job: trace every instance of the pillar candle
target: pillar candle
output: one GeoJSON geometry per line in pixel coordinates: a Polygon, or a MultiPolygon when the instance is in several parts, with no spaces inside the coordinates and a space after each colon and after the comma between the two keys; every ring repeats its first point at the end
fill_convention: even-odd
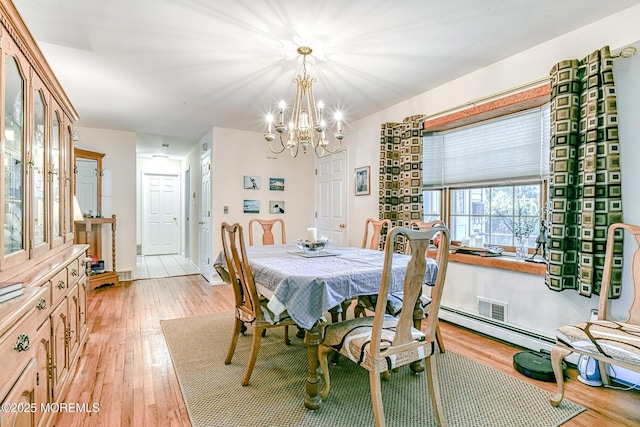
{"type": "Polygon", "coordinates": [[[315,228],[308,228],[307,231],[307,240],[314,242],[317,241],[317,229],[315,228]]]}

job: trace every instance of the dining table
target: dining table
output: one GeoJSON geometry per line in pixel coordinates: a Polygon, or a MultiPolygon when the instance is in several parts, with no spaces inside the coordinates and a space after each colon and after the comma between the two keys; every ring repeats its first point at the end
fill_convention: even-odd
{"type": "MultiPolygon", "coordinates": [[[[331,246],[320,251],[308,252],[300,249],[294,245],[265,245],[263,246],[246,246],[246,252],[258,292],[269,299],[268,307],[277,318],[285,312],[305,331],[304,342],[307,346],[309,364],[305,390],[304,406],[310,409],[318,409],[322,401],[318,393],[320,379],[317,348],[321,341],[321,327],[325,320],[324,314],[341,306],[354,298],[360,296],[377,294],[381,283],[385,253],[381,251],[347,246],[331,246]]],[[[402,292],[405,272],[410,256],[402,254],[394,254],[392,268],[390,288],[392,292],[402,292]]],[[[434,284],[438,271],[436,261],[428,257],[424,282],[427,286],[434,284]]],[[[224,254],[222,251],[213,264],[225,266],[224,254]]]]}

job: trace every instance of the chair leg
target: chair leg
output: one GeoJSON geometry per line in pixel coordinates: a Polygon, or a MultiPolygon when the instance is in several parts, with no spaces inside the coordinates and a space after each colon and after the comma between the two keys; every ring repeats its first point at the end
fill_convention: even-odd
{"type": "Polygon", "coordinates": [[[341,316],[342,321],[344,321],[347,319],[348,309],[350,306],[352,302],[352,301],[350,298],[349,300],[343,301],[341,304],[342,311],[341,316]]]}
{"type": "Polygon", "coordinates": [[[551,355],[551,362],[557,384],[557,393],[549,399],[552,406],[556,407],[560,404],[563,399],[564,395],[564,375],[561,364],[563,359],[567,356],[573,352],[568,348],[556,345],[552,348],[551,355]]]}
{"type": "Polygon", "coordinates": [[[289,327],[290,326],[286,325],[284,327],[284,337],[285,343],[286,345],[290,345],[291,341],[290,341],[288,333],[289,329],[289,327]]]}
{"type": "Polygon", "coordinates": [[[249,359],[241,384],[243,386],[248,385],[253,369],[255,365],[260,348],[260,344],[262,336],[263,328],[254,328],[254,332],[253,336],[252,345],[250,352],[249,359]]]}
{"type": "Polygon", "coordinates": [[[431,356],[425,360],[427,374],[426,376],[429,393],[436,420],[438,426],[445,427],[447,423],[442,402],[437,373],[435,358],[431,356]]]}
{"type": "Polygon", "coordinates": [[[232,335],[230,343],[224,363],[226,365],[230,364],[237,344],[239,334],[241,333],[241,329],[244,324],[239,318],[235,318],[233,332],[232,330],[232,335]]]}
{"type": "Polygon", "coordinates": [[[381,383],[381,374],[373,372],[369,372],[370,385],[370,389],[375,422],[376,427],[385,427],[385,420],[383,404],[382,400],[381,383]]]}
{"type": "Polygon", "coordinates": [[[324,383],[323,387],[318,394],[322,400],[326,399],[330,390],[330,380],[328,358],[330,353],[333,353],[333,349],[331,347],[320,344],[318,347],[318,353],[319,365],[322,372],[324,383]]]}

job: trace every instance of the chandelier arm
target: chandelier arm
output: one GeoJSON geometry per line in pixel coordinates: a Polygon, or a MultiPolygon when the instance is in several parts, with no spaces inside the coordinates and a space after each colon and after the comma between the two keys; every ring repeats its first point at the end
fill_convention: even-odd
{"type": "Polygon", "coordinates": [[[268,147],[271,152],[275,154],[279,154],[283,152],[287,147],[285,145],[282,140],[282,136],[280,133],[279,137],[279,141],[282,148],[278,150],[274,150],[271,145],[271,142],[273,141],[267,141],[268,143],[268,147]]]}
{"type": "Polygon", "coordinates": [[[341,149],[341,141],[338,141],[338,144],[336,148],[334,149],[333,150],[328,148],[328,145],[324,145],[322,146],[323,152],[325,151],[331,154],[333,154],[338,153],[341,149]]]}
{"type": "Polygon", "coordinates": [[[299,146],[298,144],[294,144],[290,149],[291,154],[292,158],[296,158],[299,152],[299,146]]]}

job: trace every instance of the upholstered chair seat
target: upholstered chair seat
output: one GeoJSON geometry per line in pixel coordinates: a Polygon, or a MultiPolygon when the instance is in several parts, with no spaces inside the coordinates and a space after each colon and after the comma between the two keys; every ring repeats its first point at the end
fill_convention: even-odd
{"type": "Polygon", "coordinates": [[[640,366],[640,326],[626,323],[603,320],[597,320],[569,326],[560,327],[556,331],[556,338],[558,342],[563,344],[586,355],[605,355],[614,360],[640,366]]]}
{"type": "Polygon", "coordinates": [[[558,388],[556,393],[551,397],[550,402],[553,406],[559,406],[564,397],[564,377],[562,369],[562,362],[564,358],[574,352],[598,361],[601,382],[605,385],[609,385],[610,381],[607,365],[623,368],[640,374],[640,226],[622,223],[609,225],[607,232],[606,250],[597,313],[597,319],[556,328],[556,343],[551,351],[551,361],[558,388]],[[609,296],[614,277],[616,281],[624,280],[622,286],[630,287],[634,295],[626,318],[621,319],[620,315],[612,316],[609,309],[610,302],[609,296]],[[615,247],[633,248],[633,251],[624,250],[624,258],[629,260],[628,276],[623,269],[625,263],[622,257],[616,255],[615,247]]]}
{"type": "MultiPolygon", "coordinates": [[[[426,342],[424,333],[412,327],[411,334],[413,340],[425,342],[424,347],[417,347],[410,352],[400,354],[402,359],[398,359],[397,355],[383,359],[374,359],[368,351],[372,338],[373,317],[360,317],[341,322],[329,324],[324,328],[323,335],[324,344],[332,347],[335,351],[367,369],[369,372],[381,373],[414,361],[421,360],[433,354],[433,343],[426,342]]],[[[398,318],[385,313],[382,329],[381,344],[382,352],[391,345],[394,339],[398,322],[398,318]]]]}

